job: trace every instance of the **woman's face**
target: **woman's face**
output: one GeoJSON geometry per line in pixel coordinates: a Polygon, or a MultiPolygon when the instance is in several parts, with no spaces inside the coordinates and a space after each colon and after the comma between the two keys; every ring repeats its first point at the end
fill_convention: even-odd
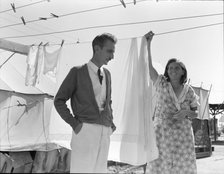
{"type": "Polygon", "coordinates": [[[184,73],[184,71],[180,65],[180,64],[176,62],[173,62],[169,64],[168,69],[168,74],[171,81],[174,80],[179,80],[179,82],[181,78],[184,73]]]}

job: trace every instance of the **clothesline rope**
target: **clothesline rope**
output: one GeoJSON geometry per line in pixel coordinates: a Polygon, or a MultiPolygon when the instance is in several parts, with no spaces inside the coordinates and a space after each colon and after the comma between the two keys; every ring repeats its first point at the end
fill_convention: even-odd
{"type": "Polygon", "coordinates": [[[163,22],[175,20],[179,20],[186,19],[202,17],[207,17],[213,15],[223,15],[223,13],[219,13],[215,14],[200,15],[196,16],[187,16],[183,17],[169,18],[164,19],[152,20],[137,22],[121,23],[106,25],[91,26],[87,27],[73,29],[67,30],[58,31],[45,33],[35,34],[27,35],[15,36],[11,36],[3,37],[2,39],[22,38],[29,37],[41,36],[55,34],[65,33],[70,32],[86,30],[90,29],[103,28],[114,27],[121,26],[132,25],[143,24],[157,22],[163,22]]]}
{"type": "MultiPolygon", "coordinates": [[[[16,7],[16,9],[24,8],[25,7],[37,4],[47,1],[50,1],[48,0],[41,0],[43,1],[39,1],[37,2],[31,3],[24,5],[16,7]]],[[[6,10],[0,11],[0,13],[4,13],[9,11],[13,11],[13,9],[11,8],[6,10]]]]}
{"type": "MultiPolygon", "coordinates": [[[[218,23],[216,23],[205,25],[198,26],[186,28],[176,30],[164,32],[159,33],[155,33],[154,37],[155,36],[157,36],[169,34],[178,32],[191,30],[196,29],[210,27],[212,26],[223,25],[224,23],[222,22],[218,23]]],[[[93,41],[86,41],[80,42],[79,40],[76,42],[68,43],[64,43],[64,45],[68,45],[81,44],[91,43],[93,41]]],[[[121,38],[117,40],[128,40],[132,38],[135,38],[133,37],[130,37],[126,38],[121,38]]],[[[52,46],[61,45],[61,43],[58,43],[54,44],[48,44],[48,46],[52,46]]],[[[137,38],[141,38],[143,36],[134,36],[137,38]]],[[[39,46],[37,45],[33,44],[36,46],[39,46]]]]}
{"type": "MultiPolygon", "coordinates": [[[[120,4],[118,4],[107,6],[95,8],[84,10],[70,13],[59,15],[58,16],[59,18],[66,17],[72,15],[84,13],[88,12],[101,10],[115,7],[122,6],[122,4],[118,3],[120,4]]],[[[23,24],[21,21],[20,23],[10,24],[11,25],[0,26],[0,30],[2,28],[6,28],[19,25],[23,25],[23,24]]],[[[39,22],[40,20],[41,19],[36,19],[34,20],[26,21],[26,24],[29,23],[39,22]]],[[[46,20],[55,19],[55,17],[51,16],[52,17],[47,17],[45,18],[46,20]]],[[[138,3],[146,1],[150,1],[148,0],[141,0],[137,1],[138,3]]],[[[126,5],[134,4],[133,3],[133,2],[127,2],[126,5]]],[[[47,0],[43,0],[45,1],[47,0]]]]}

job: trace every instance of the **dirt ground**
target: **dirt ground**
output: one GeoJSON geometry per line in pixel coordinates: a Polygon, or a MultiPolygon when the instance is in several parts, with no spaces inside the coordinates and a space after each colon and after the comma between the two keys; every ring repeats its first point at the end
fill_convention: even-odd
{"type": "Polygon", "coordinates": [[[214,147],[214,151],[212,153],[211,157],[208,157],[197,159],[197,168],[198,174],[224,174],[224,143],[223,145],[219,144],[221,145],[211,145],[214,147]]]}

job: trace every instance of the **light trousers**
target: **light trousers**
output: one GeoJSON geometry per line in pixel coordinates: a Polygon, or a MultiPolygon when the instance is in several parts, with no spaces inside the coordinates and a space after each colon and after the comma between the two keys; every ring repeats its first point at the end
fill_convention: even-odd
{"type": "Polygon", "coordinates": [[[72,149],[71,154],[71,158],[70,173],[107,173],[107,164],[108,154],[110,142],[110,135],[112,134],[112,130],[111,127],[107,127],[102,125],[95,124],[83,123],[83,125],[79,133],[78,134],[72,133],[71,148],[72,149]]]}

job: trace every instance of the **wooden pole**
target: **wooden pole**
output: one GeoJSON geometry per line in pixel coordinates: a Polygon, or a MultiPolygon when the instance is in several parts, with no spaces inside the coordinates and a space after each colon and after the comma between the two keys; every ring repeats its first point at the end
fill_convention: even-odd
{"type": "Polygon", "coordinates": [[[0,49],[7,50],[5,51],[10,51],[16,53],[22,54],[24,55],[28,55],[30,46],[21,44],[15,42],[9,41],[2,39],[0,39],[0,49]]]}

